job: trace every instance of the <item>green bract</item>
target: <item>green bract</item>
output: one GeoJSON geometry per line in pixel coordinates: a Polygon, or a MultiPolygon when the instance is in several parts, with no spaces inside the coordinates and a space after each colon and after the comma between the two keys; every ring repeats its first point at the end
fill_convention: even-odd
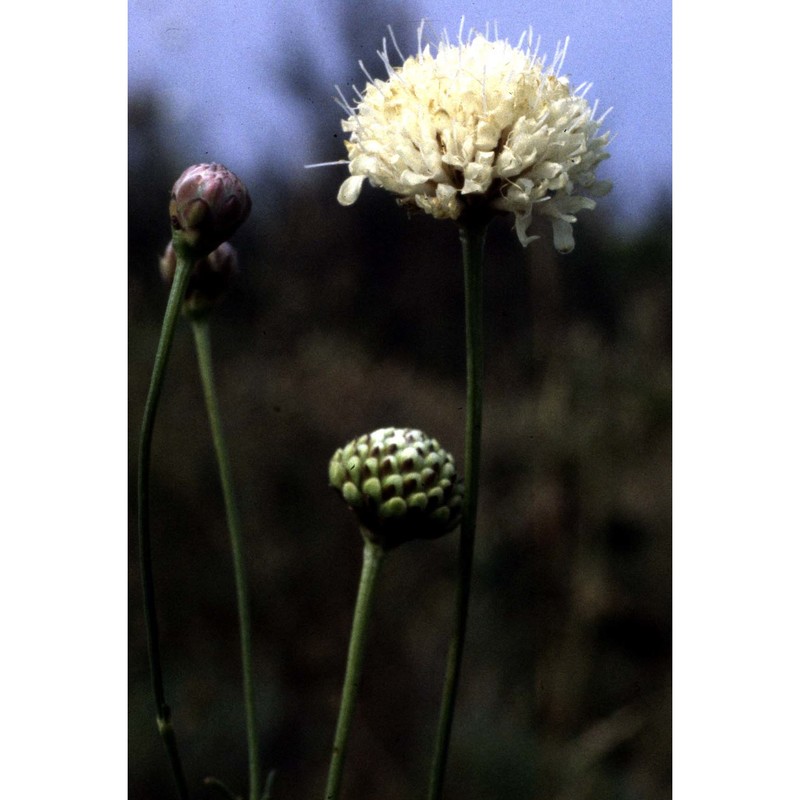
{"type": "Polygon", "coordinates": [[[458,477],[452,456],[439,445],[438,441],[415,429],[387,427],[361,436],[336,451],[329,464],[329,481],[359,518],[363,534],[387,550],[414,538],[432,539],[441,536],[455,528],[461,520],[464,490],[463,483],[458,477]]]}

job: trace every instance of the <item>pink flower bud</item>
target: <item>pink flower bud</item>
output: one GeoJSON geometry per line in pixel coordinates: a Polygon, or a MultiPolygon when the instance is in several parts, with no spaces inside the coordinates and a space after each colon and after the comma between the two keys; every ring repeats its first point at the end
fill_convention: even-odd
{"type": "MultiPolygon", "coordinates": [[[[204,316],[221,301],[233,277],[238,271],[236,250],[228,242],[224,242],[216,249],[204,257],[196,261],[189,277],[182,308],[184,313],[191,318],[198,318],[204,316]]],[[[162,277],[168,284],[172,283],[177,266],[177,257],[171,241],[160,261],[160,269],[162,277]]]]}
{"type": "Polygon", "coordinates": [[[198,257],[206,255],[230,238],[251,212],[251,201],[246,188],[237,176],[219,163],[193,165],[185,170],[175,183],[172,190],[169,211],[174,236],[180,234],[178,238],[198,257]]]}

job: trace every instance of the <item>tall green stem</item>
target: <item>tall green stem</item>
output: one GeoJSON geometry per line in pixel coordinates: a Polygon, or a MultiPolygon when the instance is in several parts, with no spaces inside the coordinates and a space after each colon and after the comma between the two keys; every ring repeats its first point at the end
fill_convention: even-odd
{"type": "Polygon", "coordinates": [[[185,800],[189,797],[187,785],[171,720],[171,711],[165,699],[161,661],[152,560],[149,514],[149,484],[152,436],[157,408],[178,314],[181,306],[192,265],[191,260],[182,252],[178,256],[176,270],[165,313],[144,411],[139,444],[137,505],[138,517],[139,549],[150,669],[156,708],[157,727],[166,747],[180,797],[185,800]]]}
{"type": "Polygon", "coordinates": [[[220,476],[232,549],[240,630],[243,682],[249,769],[249,800],[259,800],[258,744],[255,711],[250,618],[240,519],[235,500],[231,467],[222,431],[220,409],[215,389],[208,322],[206,318],[192,320],[192,325],[204,395],[220,476]]]}
{"type": "Polygon", "coordinates": [[[459,568],[453,631],[449,648],[441,707],[429,784],[428,800],[439,800],[442,794],[456,699],[458,689],[466,632],[477,514],[482,416],[483,370],[484,353],[482,330],[482,309],[483,255],[487,223],[483,220],[465,220],[460,227],[465,286],[466,356],[467,402],[465,440],[465,498],[459,545],[459,568]]]}
{"type": "Polygon", "coordinates": [[[349,646],[345,677],[334,740],[324,800],[338,800],[349,733],[355,709],[356,700],[364,660],[366,632],[373,605],[374,591],[381,562],[385,551],[379,546],[365,539],[362,568],[349,646]]]}

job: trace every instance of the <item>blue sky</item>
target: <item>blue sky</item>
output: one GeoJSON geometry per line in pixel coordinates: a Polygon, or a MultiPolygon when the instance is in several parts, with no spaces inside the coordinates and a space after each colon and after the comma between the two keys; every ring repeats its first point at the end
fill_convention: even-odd
{"type": "Polygon", "coordinates": [[[337,133],[333,111],[334,84],[345,87],[366,82],[357,62],[362,58],[381,74],[375,54],[390,23],[402,45],[413,51],[419,19],[425,17],[427,34],[435,39],[443,27],[455,34],[464,15],[467,28],[496,22],[500,35],[515,42],[529,25],[541,39],[541,53],[553,54],[558,42],[569,36],[570,42],[563,70],[575,83],[592,82],[589,100],[599,99],[599,111],[614,107],[605,124],[616,136],[610,148],[613,157],[602,166],[600,177],[613,179],[616,187],[608,201],[623,226],[635,226],[645,218],[655,199],[671,187],[671,3],[665,0],[582,2],[575,0],[536,4],[501,0],[490,2],[359,2],[356,19],[348,15],[349,3],[323,0],[303,6],[286,0],[269,4],[259,0],[238,0],[219,4],[205,0],[129,0],[129,84],[131,92],[146,88],[157,93],[168,115],[176,148],[190,160],[220,160],[245,177],[266,160],[296,174],[299,181],[313,179],[302,165],[337,156],[307,134],[314,115],[325,115],[337,133]],[[312,58],[325,81],[292,93],[280,74],[288,59],[312,58]],[[349,27],[358,40],[357,52],[346,52],[341,31],[349,27]]]}

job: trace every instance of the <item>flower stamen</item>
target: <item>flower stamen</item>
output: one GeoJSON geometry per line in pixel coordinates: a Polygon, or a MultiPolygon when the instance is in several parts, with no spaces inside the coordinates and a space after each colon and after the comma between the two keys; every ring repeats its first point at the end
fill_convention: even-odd
{"type": "Polygon", "coordinates": [[[406,59],[399,47],[393,30],[391,25],[388,25],[387,28],[389,32],[391,40],[398,55],[402,63],[406,60],[406,59]]]}

